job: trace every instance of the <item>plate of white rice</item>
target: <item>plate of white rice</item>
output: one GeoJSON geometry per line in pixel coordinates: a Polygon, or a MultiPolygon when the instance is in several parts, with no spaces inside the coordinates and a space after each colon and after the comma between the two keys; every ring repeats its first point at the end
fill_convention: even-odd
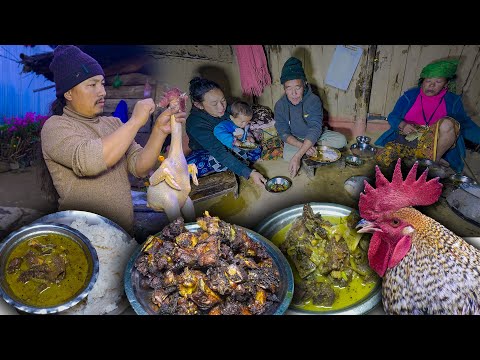
{"type": "Polygon", "coordinates": [[[119,315],[129,307],[129,302],[125,294],[123,279],[125,269],[130,257],[139,244],[125,231],[119,225],[108,219],[97,214],[84,211],[71,210],[50,214],[39,219],[34,223],[55,223],[64,224],[78,230],[87,237],[95,248],[99,259],[99,275],[94,287],[85,299],[73,307],[58,314],[73,315],[119,315]]]}

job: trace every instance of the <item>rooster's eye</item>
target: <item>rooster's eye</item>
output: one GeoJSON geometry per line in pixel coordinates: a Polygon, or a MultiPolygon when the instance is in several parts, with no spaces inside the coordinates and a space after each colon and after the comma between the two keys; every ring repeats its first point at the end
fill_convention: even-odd
{"type": "Polygon", "coordinates": [[[391,223],[392,225],[392,226],[396,227],[400,225],[400,221],[397,219],[392,219],[391,223]]]}

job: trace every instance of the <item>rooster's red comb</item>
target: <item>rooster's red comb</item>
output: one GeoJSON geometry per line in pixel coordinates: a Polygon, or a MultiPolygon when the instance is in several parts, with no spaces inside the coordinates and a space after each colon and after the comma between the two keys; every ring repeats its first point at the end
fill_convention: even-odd
{"type": "Polygon", "coordinates": [[[365,219],[371,221],[375,220],[379,214],[411,206],[423,206],[430,205],[436,202],[440,196],[442,191],[442,186],[437,177],[426,182],[428,170],[425,170],[420,177],[416,181],[416,176],[418,165],[418,161],[414,164],[404,181],[402,176],[401,167],[401,159],[399,158],[396,164],[391,183],[384,176],[378,166],[376,166],[376,189],[365,181],[365,186],[364,193],[360,194],[359,207],[360,215],[365,219]]]}

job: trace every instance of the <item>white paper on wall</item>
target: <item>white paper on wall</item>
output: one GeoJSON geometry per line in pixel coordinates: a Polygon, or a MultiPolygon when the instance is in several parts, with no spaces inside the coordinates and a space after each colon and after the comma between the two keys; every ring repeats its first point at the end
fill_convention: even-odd
{"type": "Polygon", "coordinates": [[[363,49],[361,47],[352,45],[337,45],[326,75],[325,84],[345,91],[347,90],[363,53],[363,49]]]}

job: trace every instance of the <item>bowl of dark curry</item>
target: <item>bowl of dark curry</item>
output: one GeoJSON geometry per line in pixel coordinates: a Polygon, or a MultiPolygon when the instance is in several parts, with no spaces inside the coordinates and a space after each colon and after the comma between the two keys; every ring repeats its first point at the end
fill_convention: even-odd
{"type": "Polygon", "coordinates": [[[355,227],[360,218],[356,210],[340,204],[311,202],[283,209],[267,217],[255,228],[256,232],[271,240],[285,255],[293,270],[295,289],[288,313],[297,314],[345,314],[356,315],[365,314],[373,310],[381,302],[381,280],[369,266],[368,260],[369,234],[357,233],[355,227]]]}
{"type": "Polygon", "coordinates": [[[87,238],[77,230],[62,224],[33,224],[24,227],[12,233],[0,243],[0,294],[5,301],[21,312],[36,314],[51,314],[63,311],[75,305],[85,298],[93,287],[97,279],[99,271],[99,263],[96,251],[87,238]]]}
{"type": "Polygon", "coordinates": [[[124,281],[126,294],[135,312],[140,315],[281,315],[287,310],[293,295],[293,276],[292,271],[284,255],[268,240],[249,229],[226,222],[205,212],[204,217],[199,217],[195,223],[184,223],[182,218],[175,220],[158,233],[149,237],[133,254],[126,268],[124,281]]]}

